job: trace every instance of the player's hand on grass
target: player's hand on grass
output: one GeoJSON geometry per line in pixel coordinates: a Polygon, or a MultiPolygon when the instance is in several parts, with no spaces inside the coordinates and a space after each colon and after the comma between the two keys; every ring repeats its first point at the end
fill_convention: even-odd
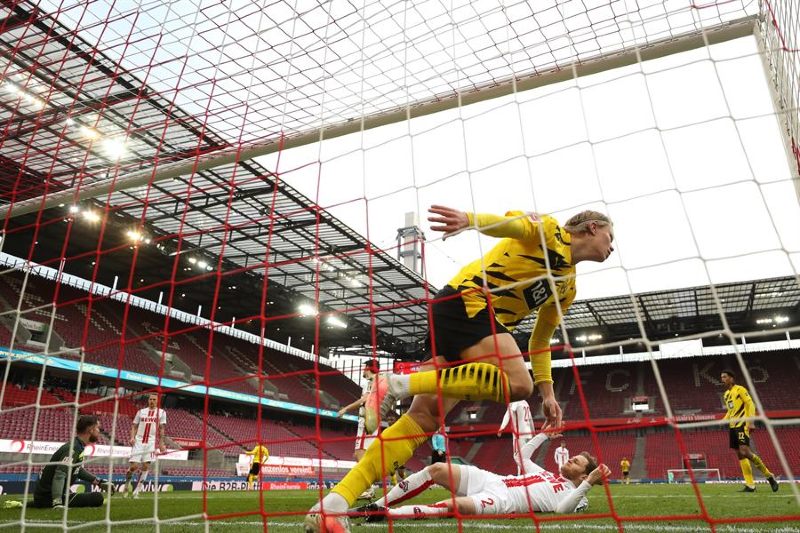
{"type": "Polygon", "coordinates": [[[95,479],[94,484],[98,486],[103,492],[107,492],[112,495],[116,492],[116,488],[112,482],[111,484],[108,480],[95,479]]]}
{"type": "Polygon", "coordinates": [[[609,477],[611,473],[609,467],[604,464],[600,464],[598,467],[589,474],[586,480],[592,485],[602,483],[603,479],[609,477]]]}
{"type": "Polygon", "coordinates": [[[553,430],[561,427],[562,423],[562,411],[560,406],[554,397],[547,397],[542,400],[542,410],[546,420],[540,431],[553,430]]]}
{"type": "Polygon", "coordinates": [[[435,225],[431,225],[431,230],[435,231],[444,232],[443,240],[469,227],[469,219],[465,212],[447,207],[438,205],[432,205],[428,210],[430,214],[436,216],[429,216],[428,221],[435,225]]]}

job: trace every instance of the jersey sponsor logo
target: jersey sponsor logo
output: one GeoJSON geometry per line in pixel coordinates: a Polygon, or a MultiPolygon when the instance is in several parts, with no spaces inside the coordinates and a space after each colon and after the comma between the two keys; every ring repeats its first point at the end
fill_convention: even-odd
{"type": "Polygon", "coordinates": [[[540,279],[536,281],[529,287],[523,290],[523,294],[527,304],[530,309],[535,309],[541,306],[549,299],[552,294],[552,290],[549,283],[546,279],[540,279]]]}
{"type": "Polygon", "coordinates": [[[398,485],[402,491],[407,492],[409,488],[409,483],[406,481],[401,481],[398,485]]]}

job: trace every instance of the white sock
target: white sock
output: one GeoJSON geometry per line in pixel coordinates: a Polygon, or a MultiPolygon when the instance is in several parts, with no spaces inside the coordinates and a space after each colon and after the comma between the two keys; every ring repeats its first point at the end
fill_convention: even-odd
{"type": "Polygon", "coordinates": [[[386,495],[375,502],[378,505],[382,507],[390,507],[416,496],[425,490],[433,484],[431,476],[427,468],[424,469],[409,476],[393,487],[386,495]]]}
{"type": "Polygon", "coordinates": [[[410,396],[410,374],[391,374],[389,377],[389,381],[390,389],[395,396],[400,400],[404,399],[410,396]]]}
{"type": "Polygon", "coordinates": [[[322,507],[325,513],[346,513],[348,509],[348,504],[346,499],[338,493],[330,492],[325,496],[321,502],[319,502],[312,507],[310,511],[313,512],[319,511],[322,507]]]}
{"type": "Polygon", "coordinates": [[[133,493],[138,493],[143,483],[146,479],[148,474],[148,471],[144,471],[140,476],[135,489],[133,493]]]}
{"type": "Polygon", "coordinates": [[[386,509],[387,516],[396,519],[422,519],[435,516],[445,515],[449,513],[447,502],[436,503],[438,504],[426,505],[408,505],[393,509],[386,509]]]}

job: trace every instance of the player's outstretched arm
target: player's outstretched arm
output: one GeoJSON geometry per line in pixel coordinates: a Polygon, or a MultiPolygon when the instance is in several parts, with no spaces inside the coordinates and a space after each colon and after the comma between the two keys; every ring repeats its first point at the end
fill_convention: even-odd
{"type": "Polygon", "coordinates": [[[531,237],[534,233],[533,228],[535,228],[531,216],[521,212],[508,213],[506,217],[492,214],[474,214],[439,205],[432,205],[429,209],[428,221],[432,223],[431,230],[444,233],[443,240],[472,227],[484,234],[499,238],[508,238],[523,239],[531,237]]]}
{"type": "Polygon", "coordinates": [[[346,413],[361,407],[361,406],[365,404],[369,396],[370,395],[365,395],[357,400],[343,407],[338,410],[337,415],[339,417],[343,416],[346,413]]]}
{"type": "Polygon", "coordinates": [[[537,388],[542,399],[542,409],[546,420],[541,430],[560,428],[562,421],[562,410],[555,397],[552,375],[551,363],[550,340],[560,321],[559,313],[554,306],[549,305],[539,309],[534,327],[529,340],[529,347],[530,361],[534,377],[534,383],[537,388]]]}

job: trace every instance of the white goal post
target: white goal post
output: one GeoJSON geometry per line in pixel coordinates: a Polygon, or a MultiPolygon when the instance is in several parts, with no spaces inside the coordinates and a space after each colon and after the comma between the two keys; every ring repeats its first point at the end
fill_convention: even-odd
{"type": "Polygon", "coordinates": [[[699,483],[720,482],[721,480],[719,469],[713,468],[698,468],[694,469],[691,469],[691,475],[689,469],[667,469],[667,477],[668,483],[692,483],[692,474],[694,477],[694,482],[699,483]]]}

